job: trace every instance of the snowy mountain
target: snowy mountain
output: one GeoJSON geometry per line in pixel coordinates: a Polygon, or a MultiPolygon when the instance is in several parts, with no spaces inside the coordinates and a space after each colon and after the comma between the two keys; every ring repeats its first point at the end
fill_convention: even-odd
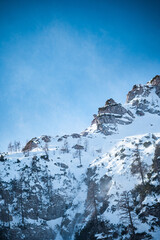
{"type": "Polygon", "coordinates": [[[18,148],[10,147],[8,152],[0,155],[0,210],[0,239],[53,240],[59,240],[132,239],[159,239],[160,233],[160,144],[160,76],[156,76],[145,85],[135,85],[127,95],[126,104],[117,103],[112,99],[107,100],[104,107],[97,109],[99,114],[95,115],[90,127],[80,134],[76,134],[52,137],[48,136],[35,137],[28,142],[21,152],[18,148]]]}

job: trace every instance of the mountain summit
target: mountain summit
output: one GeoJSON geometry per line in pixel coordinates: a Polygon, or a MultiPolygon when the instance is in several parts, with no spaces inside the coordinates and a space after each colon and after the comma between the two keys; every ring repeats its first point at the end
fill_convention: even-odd
{"type": "Polygon", "coordinates": [[[158,75],[145,85],[134,85],[131,91],[128,92],[127,96],[126,103],[122,105],[121,103],[116,103],[112,98],[106,101],[105,106],[98,109],[98,115],[94,114],[94,118],[92,122],[90,127],[86,130],[86,132],[90,132],[99,131],[106,135],[110,135],[114,133],[118,133],[119,129],[119,125],[126,125],[130,124],[134,121],[136,121],[137,117],[146,115],[145,114],[145,113],[149,113],[153,114],[160,115],[160,76],[158,75]]]}
{"type": "Polygon", "coordinates": [[[0,154],[0,235],[0,239],[15,240],[100,240],[104,239],[131,240],[149,239],[158,240],[160,235],[160,111],[160,76],[158,75],[145,85],[134,85],[132,90],[127,95],[127,99],[125,104],[118,103],[112,98],[106,101],[104,106],[99,108],[90,126],[84,132],[54,137],[46,135],[32,138],[21,150],[15,145],[10,144],[7,153],[0,154]]]}

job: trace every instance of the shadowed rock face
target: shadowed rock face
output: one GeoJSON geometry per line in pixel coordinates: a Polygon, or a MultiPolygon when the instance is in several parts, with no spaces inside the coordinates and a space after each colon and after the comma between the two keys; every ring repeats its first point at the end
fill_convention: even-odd
{"type": "Polygon", "coordinates": [[[127,95],[127,99],[126,102],[129,103],[136,97],[138,96],[138,97],[142,96],[143,97],[148,97],[151,91],[152,87],[147,85],[134,85],[131,91],[129,91],[127,95]]]}
{"type": "Polygon", "coordinates": [[[150,82],[153,86],[160,86],[160,75],[156,75],[150,82]]]}
{"type": "Polygon", "coordinates": [[[151,81],[150,83],[154,86],[155,86],[155,87],[156,91],[155,89],[156,94],[160,97],[160,75],[156,75],[151,81]]]}
{"type": "Polygon", "coordinates": [[[28,142],[27,143],[23,149],[22,150],[23,152],[28,151],[30,151],[38,146],[35,142],[36,137],[35,139],[34,137],[34,139],[32,139],[28,142]]]}

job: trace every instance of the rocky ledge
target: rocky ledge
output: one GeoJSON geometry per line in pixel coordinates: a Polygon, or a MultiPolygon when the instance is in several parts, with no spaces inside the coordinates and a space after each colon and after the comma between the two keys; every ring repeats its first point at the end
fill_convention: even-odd
{"type": "Polygon", "coordinates": [[[111,135],[111,134],[116,132],[117,130],[117,124],[125,125],[128,124],[132,123],[134,116],[130,110],[128,110],[122,106],[122,104],[115,102],[112,98],[108,100],[107,100],[104,107],[99,108],[98,111],[98,115],[94,114],[94,118],[92,122],[92,125],[95,124],[97,125],[97,130],[100,130],[103,134],[107,135],[111,135]]]}

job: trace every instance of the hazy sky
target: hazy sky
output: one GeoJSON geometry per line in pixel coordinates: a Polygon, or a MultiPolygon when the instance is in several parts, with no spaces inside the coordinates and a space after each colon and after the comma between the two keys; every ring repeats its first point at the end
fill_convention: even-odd
{"type": "Polygon", "coordinates": [[[145,83],[157,74],[160,74],[160,6],[159,1],[145,1],[87,0],[63,0],[45,0],[29,1],[21,0],[17,1],[0,0],[0,7],[0,123],[0,151],[5,150],[9,141],[20,140],[24,143],[27,139],[44,134],[54,135],[75,132],[80,132],[90,125],[93,113],[97,113],[97,108],[103,105],[108,98],[112,97],[117,101],[125,102],[127,92],[137,83],[145,83]]]}

